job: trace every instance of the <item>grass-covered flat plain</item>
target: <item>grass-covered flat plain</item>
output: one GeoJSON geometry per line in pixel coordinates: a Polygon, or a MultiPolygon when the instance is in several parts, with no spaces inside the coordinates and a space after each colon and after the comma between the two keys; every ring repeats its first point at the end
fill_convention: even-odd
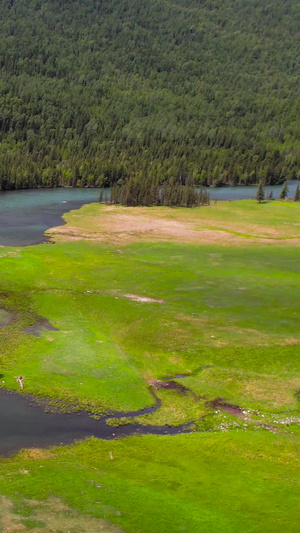
{"type": "MultiPolygon", "coordinates": [[[[93,414],[111,411],[136,411],[153,404],[153,389],[162,406],[154,413],[137,417],[140,424],[175,425],[190,422],[198,432],[169,437],[150,436],[135,437],[109,442],[93,439],[66,447],[26,451],[0,462],[2,509],[0,531],[64,531],[188,532],[295,531],[299,530],[300,518],[296,503],[299,498],[299,406],[298,393],[300,389],[299,274],[300,205],[296,203],[239,201],[220,203],[192,210],[89,205],[66,215],[67,224],[50,232],[54,243],[23,248],[0,247],[1,274],[0,293],[1,382],[4,387],[19,389],[14,376],[25,375],[25,393],[32,393],[66,409],[87,407],[93,414]],[[165,388],[171,376],[180,388],[165,388]],[[31,328],[39,326],[39,336],[30,335],[31,328]],[[53,326],[52,330],[45,329],[45,318],[53,326]]],[[[126,424],[131,418],[113,419],[110,424],[126,424]]]]}

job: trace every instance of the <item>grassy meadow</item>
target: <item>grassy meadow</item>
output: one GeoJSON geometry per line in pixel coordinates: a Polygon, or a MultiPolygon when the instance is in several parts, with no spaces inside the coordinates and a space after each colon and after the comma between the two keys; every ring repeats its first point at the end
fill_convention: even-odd
{"type": "MultiPolygon", "coordinates": [[[[108,442],[95,439],[49,450],[28,450],[0,462],[2,513],[0,531],[73,532],[123,531],[128,532],[253,532],[298,531],[300,522],[296,501],[299,497],[299,441],[300,341],[299,318],[300,204],[288,202],[235,201],[190,210],[162,208],[123,208],[119,206],[88,205],[65,215],[67,224],[48,232],[53,243],[21,248],[0,247],[1,272],[0,285],[1,386],[19,390],[14,376],[25,375],[25,393],[31,393],[65,409],[87,408],[94,414],[113,411],[136,411],[153,404],[152,389],[162,406],[154,413],[134,418],[142,424],[169,425],[192,423],[195,433],[170,437],[142,436],[108,442]],[[166,377],[174,380],[187,390],[160,388],[166,377]],[[217,400],[240,408],[239,415],[213,403],[217,400]],[[39,336],[34,336],[29,328],[39,327],[39,336]],[[52,330],[45,328],[45,318],[52,325],[52,330]]],[[[108,424],[127,424],[131,418],[113,419],[108,424]]]]}

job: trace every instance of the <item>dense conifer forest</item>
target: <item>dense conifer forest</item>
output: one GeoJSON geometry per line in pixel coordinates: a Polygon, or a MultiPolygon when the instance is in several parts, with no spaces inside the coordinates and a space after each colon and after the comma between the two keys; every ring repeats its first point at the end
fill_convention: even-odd
{"type": "MultiPolygon", "coordinates": [[[[143,206],[160,205],[172,207],[175,206],[190,207],[210,204],[210,199],[209,194],[206,189],[201,188],[198,192],[194,183],[183,182],[178,179],[166,181],[160,186],[159,181],[151,179],[151,177],[147,177],[140,179],[132,177],[124,181],[120,180],[112,186],[111,193],[110,202],[130,206],[143,206]]],[[[101,202],[105,201],[105,193],[103,188],[100,193],[99,200],[101,202]]]]}
{"type": "Polygon", "coordinates": [[[299,44],[300,10],[298,0],[170,0],[0,0],[0,185],[0,189],[45,186],[106,186],[128,178],[163,183],[185,178],[203,186],[261,183],[275,184],[299,176],[300,125],[299,118],[299,44]]]}

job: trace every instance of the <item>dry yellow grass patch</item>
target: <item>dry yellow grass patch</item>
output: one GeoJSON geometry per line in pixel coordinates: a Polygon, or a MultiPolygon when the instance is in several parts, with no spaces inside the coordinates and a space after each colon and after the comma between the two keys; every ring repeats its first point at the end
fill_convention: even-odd
{"type": "Polygon", "coordinates": [[[258,330],[253,329],[249,328],[244,328],[232,325],[224,326],[217,326],[213,328],[215,334],[212,343],[215,344],[219,342],[224,342],[233,341],[238,344],[240,343],[244,344],[245,342],[249,345],[262,346],[268,346],[274,340],[274,336],[269,333],[264,333],[258,330]]]}
{"type": "Polygon", "coordinates": [[[214,218],[217,213],[219,219],[223,208],[216,206],[210,206],[192,209],[181,209],[161,207],[144,207],[128,208],[120,206],[89,205],[81,207],[80,214],[73,212],[66,214],[67,225],[50,229],[47,233],[53,241],[58,242],[81,240],[98,241],[119,246],[141,241],[162,241],[228,245],[253,244],[254,242],[283,244],[293,239],[293,244],[300,244],[300,236],[289,234],[286,227],[275,227],[244,222],[242,210],[237,210],[236,217],[222,219],[219,221],[214,218]]]}
{"type": "Polygon", "coordinates": [[[269,333],[264,333],[256,329],[250,328],[244,328],[233,324],[227,323],[213,322],[211,318],[204,315],[201,317],[193,317],[181,313],[176,316],[180,322],[187,322],[197,324],[199,325],[199,331],[203,331],[203,339],[205,342],[214,346],[223,346],[233,342],[236,344],[243,344],[245,343],[253,345],[267,346],[277,338],[269,333]]]}
{"type": "Polygon", "coordinates": [[[1,531],[9,533],[86,533],[121,533],[121,529],[101,519],[95,518],[89,515],[80,515],[75,511],[69,508],[64,502],[57,498],[50,498],[44,501],[32,500],[24,500],[32,508],[32,514],[26,516],[15,513],[13,502],[8,498],[4,496],[0,497],[1,512],[0,523],[1,531]]]}
{"type": "Polygon", "coordinates": [[[282,345],[296,345],[300,344],[300,340],[295,338],[284,338],[286,339],[282,339],[284,340],[279,343],[282,345]]]}
{"type": "Polygon", "coordinates": [[[292,377],[288,375],[275,376],[270,374],[261,374],[236,370],[235,369],[215,367],[210,367],[203,369],[198,375],[186,378],[183,384],[201,396],[203,394],[208,394],[210,398],[220,396],[227,402],[238,405],[244,409],[250,408],[268,410],[291,410],[299,408],[299,401],[296,394],[300,391],[300,377],[292,377]]]}
{"type": "Polygon", "coordinates": [[[294,394],[300,390],[300,378],[296,378],[288,380],[273,379],[267,378],[269,379],[252,379],[243,383],[243,394],[257,401],[260,401],[274,408],[285,408],[298,407],[298,402],[294,394]]]}
{"type": "Polygon", "coordinates": [[[40,460],[45,460],[53,458],[53,455],[51,451],[37,448],[32,448],[24,450],[21,452],[22,458],[27,459],[27,458],[31,459],[40,460]]]}

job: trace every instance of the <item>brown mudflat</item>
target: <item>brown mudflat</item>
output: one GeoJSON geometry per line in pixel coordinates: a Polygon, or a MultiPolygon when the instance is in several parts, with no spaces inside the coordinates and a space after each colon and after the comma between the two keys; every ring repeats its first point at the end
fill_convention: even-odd
{"type": "Polygon", "coordinates": [[[244,418],[243,409],[236,405],[231,404],[226,402],[221,398],[217,398],[207,403],[209,404],[206,404],[210,407],[214,409],[219,409],[239,418],[244,418]]]}

